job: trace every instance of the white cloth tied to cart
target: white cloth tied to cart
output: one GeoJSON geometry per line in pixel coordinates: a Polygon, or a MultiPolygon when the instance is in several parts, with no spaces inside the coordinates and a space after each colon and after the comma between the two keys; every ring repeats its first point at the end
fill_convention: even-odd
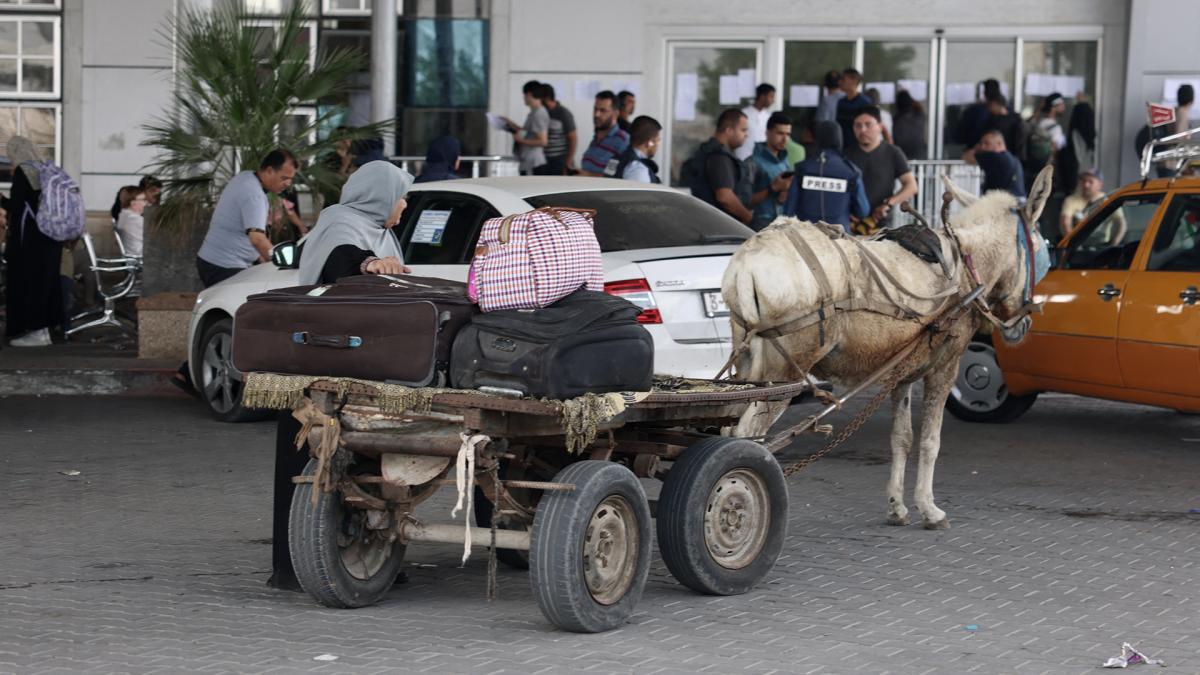
{"type": "Polygon", "coordinates": [[[464,565],[470,556],[472,541],[472,528],[470,518],[473,510],[475,461],[476,451],[480,444],[486,445],[492,440],[485,434],[473,434],[459,433],[462,441],[456,460],[456,486],[458,493],[457,502],[451,512],[451,518],[455,518],[458,512],[463,509],[464,496],[466,500],[466,510],[464,514],[465,535],[462,561],[464,565]]]}

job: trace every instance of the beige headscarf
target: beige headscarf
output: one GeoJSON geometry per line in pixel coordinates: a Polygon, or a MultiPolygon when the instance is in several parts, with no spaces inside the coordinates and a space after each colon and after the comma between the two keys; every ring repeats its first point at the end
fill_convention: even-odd
{"type": "Polygon", "coordinates": [[[33,143],[24,136],[14,135],[7,144],[7,154],[14,170],[20,166],[30,183],[32,188],[36,190],[40,189],[40,181],[39,172],[33,162],[42,161],[42,157],[33,143]]]}

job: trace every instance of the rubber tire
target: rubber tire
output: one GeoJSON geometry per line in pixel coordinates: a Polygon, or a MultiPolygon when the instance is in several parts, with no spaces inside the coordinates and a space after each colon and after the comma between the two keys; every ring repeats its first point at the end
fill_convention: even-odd
{"type": "MultiPolygon", "coordinates": [[[[946,409],[955,417],[963,421],[978,423],[1010,423],[1016,420],[1033,406],[1037,399],[1038,393],[1016,396],[1007,393],[1002,403],[995,409],[988,411],[982,411],[970,408],[957,400],[952,390],[946,401],[946,409]]],[[[967,386],[962,380],[963,374],[960,367],[960,371],[956,378],[956,387],[961,388],[967,386]]],[[[991,342],[990,337],[986,339],[974,339],[972,343],[986,344],[991,349],[991,342]]],[[[997,362],[995,366],[997,372],[1001,372],[997,362]]]]}
{"type": "MultiPolygon", "coordinates": [[[[327,607],[343,609],[365,607],[375,603],[388,593],[401,570],[406,547],[396,542],[390,556],[377,573],[368,580],[357,579],[348,573],[341,561],[337,541],[338,531],[341,526],[337,505],[341,498],[340,492],[320,493],[315,508],[312,503],[313,483],[301,483],[296,485],[290,510],[289,525],[289,549],[296,576],[303,590],[319,603],[327,607]]],[[[309,460],[302,476],[315,475],[317,460],[309,460]]]]}
{"type": "Polygon", "coordinates": [[[570,465],[556,475],[553,481],[576,485],[573,491],[550,491],[543,496],[536,511],[531,535],[530,578],[534,596],[546,619],[561,629],[582,633],[598,633],[618,628],[629,619],[642,595],[650,567],[652,527],[648,502],[638,478],[625,466],[605,461],[585,460],[570,465]],[[583,564],[583,543],[590,519],[597,506],[612,495],[620,495],[630,504],[639,536],[636,565],[632,581],[625,595],[611,605],[603,605],[594,599],[587,588],[583,564]]]}
{"type": "MultiPolygon", "coordinates": [[[[498,561],[513,569],[529,570],[529,552],[515,549],[496,548],[496,557],[498,561]]],[[[492,503],[486,497],[480,487],[475,487],[474,508],[477,527],[490,528],[493,509],[492,503]]],[[[511,529],[501,527],[497,529],[511,529]]]]}
{"type": "Polygon", "coordinates": [[[759,583],[773,568],[781,552],[786,536],[789,499],[785,477],[776,459],[765,447],[748,439],[715,437],[703,440],[691,446],[677,459],[666,477],[658,502],[657,534],[660,552],[671,574],[682,584],[700,593],[724,596],[746,593],[759,583]],[[764,480],[771,515],[762,549],[752,563],[740,569],[729,569],[719,564],[708,551],[704,536],[704,519],[708,498],[717,481],[728,472],[741,468],[751,470],[764,480]]]}
{"type": "MultiPolygon", "coordinates": [[[[198,381],[192,384],[212,416],[220,422],[237,423],[260,421],[276,415],[275,411],[252,409],[243,407],[241,401],[242,388],[237,391],[237,401],[231,409],[221,413],[213,407],[203,391],[203,384],[198,381]]],[[[222,318],[210,324],[204,331],[193,356],[194,362],[200,364],[196,371],[204,367],[202,363],[204,353],[207,345],[218,333],[227,333],[232,339],[232,318],[222,318]]]]}

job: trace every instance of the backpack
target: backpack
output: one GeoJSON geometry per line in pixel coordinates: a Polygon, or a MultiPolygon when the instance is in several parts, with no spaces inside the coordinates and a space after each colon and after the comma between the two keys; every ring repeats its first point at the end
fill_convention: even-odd
{"type": "Polygon", "coordinates": [[[60,167],[51,162],[35,162],[41,185],[41,193],[36,220],[39,230],[48,237],[59,242],[71,241],[80,238],[85,230],[86,220],[84,206],[79,185],[60,167]]]}
{"type": "Polygon", "coordinates": [[[1027,164],[1039,167],[1043,166],[1049,162],[1053,155],[1054,149],[1053,139],[1048,128],[1044,128],[1039,125],[1036,119],[1030,121],[1025,147],[1027,164]]]}

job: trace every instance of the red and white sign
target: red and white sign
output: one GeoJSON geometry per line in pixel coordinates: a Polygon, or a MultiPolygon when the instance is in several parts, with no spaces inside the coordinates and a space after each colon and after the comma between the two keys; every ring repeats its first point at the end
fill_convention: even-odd
{"type": "Polygon", "coordinates": [[[1148,118],[1150,127],[1158,127],[1175,122],[1175,111],[1174,107],[1158,104],[1148,103],[1148,118]]]}

